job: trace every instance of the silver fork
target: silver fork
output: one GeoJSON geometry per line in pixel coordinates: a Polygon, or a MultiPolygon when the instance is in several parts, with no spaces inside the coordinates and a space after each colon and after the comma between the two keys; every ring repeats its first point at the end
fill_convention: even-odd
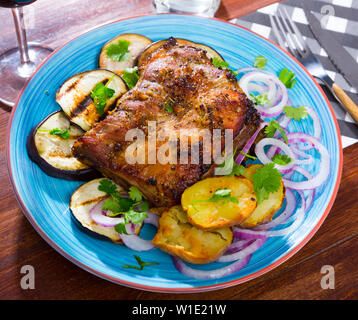
{"type": "Polygon", "coordinates": [[[320,80],[328,87],[330,91],[345,110],[348,111],[356,122],[358,125],[358,108],[348,96],[328,75],[321,64],[313,54],[308,46],[301,33],[294,22],[291,19],[285,8],[279,8],[276,16],[270,15],[271,26],[279,45],[284,48],[300,61],[312,75],[320,80]],[[283,37],[282,39],[281,33],[283,37]]]}

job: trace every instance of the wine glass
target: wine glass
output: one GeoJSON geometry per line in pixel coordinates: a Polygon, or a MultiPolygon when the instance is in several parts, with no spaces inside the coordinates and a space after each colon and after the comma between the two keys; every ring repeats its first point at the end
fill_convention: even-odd
{"type": "Polygon", "coordinates": [[[27,42],[23,11],[22,6],[29,5],[37,0],[0,0],[0,7],[11,8],[13,16],[18,44],[18,48],[13,48],[0,54],[0,81],[1,85],[0,98],[0,102],[9,107],[13,107],[18,96],[28,78],[30,77],[37,67],[53,50],[35,43],[29,43],[27,42]]]}

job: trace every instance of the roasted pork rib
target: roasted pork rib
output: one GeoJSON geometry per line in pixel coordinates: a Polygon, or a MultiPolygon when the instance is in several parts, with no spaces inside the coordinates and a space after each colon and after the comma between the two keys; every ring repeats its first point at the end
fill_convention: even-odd
{"type": "MultiPolygon", "coordinates": [[[[213,164],[203,163],[203,152],[202,143],[199,143],[199,164],[190,163],[192,149],[188,148],[188,164],[160,163],[149,164],[147,156],[145,164],[130,164],[126,161],[125,154],[126,149],[132,142],[126,141],[125,136],[129,129],[141,129],[148,139],[148,121],[155,121],[158,134],[169,131],[176,135],[178,152],[179,154],[180,141],[179,130],[195,128],[202,129],[232,129],[235,143],[240,151],[256,130],[261,120],[251,102],[240,88],[235,77],[229,70],[215,67],[202,49],[177,44],[175,39],[171,38],[166,43],[151,55],[139,70],[140,77],[136,86],[120,98],[114,111],[78,140],[73,147],[73,153],[81,161],[94,167],[108,177],[125,187],[132,185],[137,187],[157,206],[170,206],[180,203],[180,197],[185,189],[202,178],[213,174],[213,164]]],[[[156,151],[165,142],[157,142],[156,151]]]]}

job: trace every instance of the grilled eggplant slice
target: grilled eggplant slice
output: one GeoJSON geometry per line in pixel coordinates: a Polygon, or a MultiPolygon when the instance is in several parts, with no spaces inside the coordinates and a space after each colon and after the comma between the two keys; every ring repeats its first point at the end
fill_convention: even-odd
{"type": "MultiPolygon", "coordinates": [[[[153,51],[154,52],[158,49],[164,44],[168,42],[168,39],[164,39],[166,40],[161,40],[153,43],[146,47],[143,51],[138,57],[136,65],[139,67],[152,55],[153,51]]],[[[222,56],[216,51],[212,48],[206,45],[198,43],[193,42],[189,40],[183,39],[175,39],[178,44],[183,45],[187,45],[200,48],[206,51],[207,52],[207,56],[210,58],[216,57],[221,60],[224,60],[222,56]]]]}
{"type": "Polygon", "coordinates": [[[105,44],[102,49],[100,54],[99,61],[99,66],[100,68],[109,70],[121,75],[126,68],[131,68],[135,66],[135,63],[138,56],[146,47],[152,43],[152,40],[144,36],[138,34],[134,34],[122,34],[116,37],[105,44]],[[124,61],[119,62],[111,59],[107,54],[107,48],[112,44],[117,44],[119,40],[128,40],[130,43],[128,50],[130,54],[130,57],[124,61]]]}
{"type": "MultiPolygon", "coordinates": [[[[276,212],[280,209],[285,198],[285,192],[283,183],[281,180],[281,185],[278,191],[274,192],[275,193],[270,193],[268,199],[265,200],[258,204],[256,208],[251,215],[240,224],[241,227],[246,228],[252,228],[262,223],[270,221],[276,212]]],[[[251,165],[245,169],[244,176],[248,179],[252,181],[252,178],[257,169],[264,167],[261,165],[251,165]]]]}
{"type": "Polygon", "coordinates": [[[199,228],[205,230],[213,230],[219,228],[232,226],[242,222],[253,212],[256,207],[256,197],[254,191],[253,183],[248,179],[241,177],[232,177],[225,176],[221,177],[214,177],[205,179],[198,182],[186,189],[182,195],[181,203],[183,208],[187,213],[189,222],[199,228]]]}
{"type": "Polygon", "coordinates": [[[152,242],[155,245],[164,251],[176,256],[191,263],[202,264],[213,262],[221,256],[232,242],[233,234],[230,228],[221,228],[214,231],[204,231],[190,224],[186,214],[180,206],[174,206],[163,213],[159,220],[159,225],[158,232],[152,242]]]}
{"type": "Polygon", "coordinates": [[[120,98],[127,90],[127,86],[121,77],[110,71],[102,69],[95,69],[97,70],[88,71],[74,75],[63,84],[56,94],[56,101],[58,102],[62,109],[72,122],[80,126],[83,130],[87,131],[93,127],[95,123],[99,121],[106,113],[106,112],[114,107],[118,98],[120,98]],[[91,97],[91,93],[99,83],[107,84],[107,87],[114,90],[113,96],[107,99],[104,107],[103,114],[99,113],[96,108],[93,100],[91,97]]]}
{"type": "MultiPolygon", "coordinates": [[[[101,235],[110,239],[116,243],[123,244],[117,232],[114,227],[104,227],[97,224],[91,219],[90,214],[90,210],[100,201],[108,197],[104,192],[98,190],[99,183],[104,178],[97,178],[86,183],[80,186],[72,195],[70,201],[70,208],[72,213],[75,218],[85,230],[87,232],[89,230],[97,235],[101,235]]],[[[118,191],[125,192],[123,188],[117,185],[118,191]]],[[[140,233],[141,226],[135,230],[138,235],[140,233]]]]}
{"type": "Polygon", "coordinates": [[[81,128],[76,125],[71,123],[63,111],[56,111],[50,115],[35,127],[30,133],[27,139],[27,151],[31,160],[37,163],[42,170],[47,174],[54,177],[70,180],[84,180],[93,179],[100,174],[95,170],[82,163],[72,155],[72,145],[84,132],[81,128]],[[65,139],[60,136],[54,134],[50,134],[50,131],[56,128],[60,130],[68,130],[69,137],[65,139]]]}

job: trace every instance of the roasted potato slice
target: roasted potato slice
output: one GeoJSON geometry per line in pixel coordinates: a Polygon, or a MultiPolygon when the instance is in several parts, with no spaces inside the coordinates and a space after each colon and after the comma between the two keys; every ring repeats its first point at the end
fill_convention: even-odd
{"type": "Polygon", "coordinates": [[[210,230],[235,225],[240,223],[244,220],[253,212],[256,207],[256,198],[253,185],[251,181],[243,177],[225,177],[214,177],[205,179],[198,182],[186,189],[182,195],[181,201],[183,209],[187,212],[189,222],[201,229],[206,230],[210,230]],[[229,197],[224,197],[220,200],[217,196],[215,202],[215,195],[221,190],[231,190],[229,197]]]}
{"type": "Polygon", "coordinates": [[[126,68],[130,68],[134,67],[136,61],[138,56],[143,50],[145,48],[153,42],[150,39],[144,36],[137,34],[128,33],[126,34],[122,34],[116,37],[105,44],[102,49],[100,54],[99,61],[99,67],[105,69],[109,70],[121,75],[126,68]],[[128,40],[130,43],[128,50],[131,56],[127,60],[119,62],[115,61],[108,57],[106,51],[108,47],[112,44],[117,44],[119,40],[128,40]]]}
{"type": "MultiPolygon", "coordinates": [[[[283,201],[285,197],[284,186],[281,180],[281,186],[278,191],[274,193],[270,193],[268,198],[259,204],[254,211],[247,219],[240,223],[240,226],[244,228],[253,228],[259,224],[267,222],[272,219],[277,210],[281,208],[283,201]]],[[[245,169],[244,176],[248,179],[252,181],[252,178],[257,169],[264,167],[261,165],[251,165],[245,169]]]]}
{"type": "Polygon", "coordinates": [[[164,212],[160,218],[158,232],[152,242],[158,247],[169,254],[174,255],[188,262],[198,264],[203,264],[212,262],[218,259],[226,250],[231,243],[232,242],[233,234],[230,228],[221,228],[214,231],[204,231],[190,224],[187,218],[187,215],[179,205],[171,208],[164,212]]]}
{"type": "MultiPolygon", "coordinates": [[[[108,196],[103,192],[98,189],[99,183],[104,178],[99,178],[90,181],[78,187],[72,195],[70,201],[70,208],[73,215],[80,224],[86,231],[89,230],[97,235],[101,235],[110,239],[114,242],[121,244],[122,242],[117,232],[114,227],[104,227],[97,224],[91,219],[90,214],[90,210],[100,201],[106,198],[108,196]]],[[[117,185],[118,191],[122,192],[126,191],[123,188],[117,185]]],[[[136,231],[137,235],[140,231],[140,227],[137,227],[136,231]]]]}

